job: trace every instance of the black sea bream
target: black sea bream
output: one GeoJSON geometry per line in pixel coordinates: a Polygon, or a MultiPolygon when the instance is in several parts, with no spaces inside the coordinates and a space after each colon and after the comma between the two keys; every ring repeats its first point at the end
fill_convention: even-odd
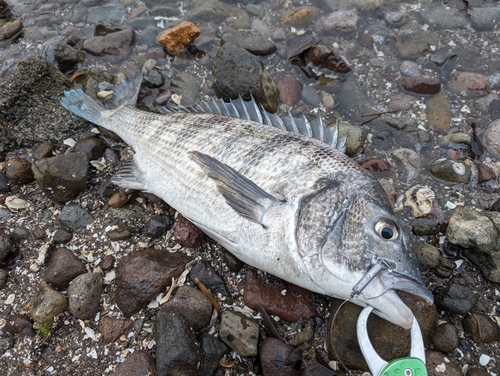
{"type": "Polygon", "coordinates": [[[201,104],[191,111],[162,114],[145,112],[135,108],[137,91],[130,82],[122,81],[115,94],[123,103],[110,111],[78,89],[66,92],[60,103],[75,114],[116,133],[134,149],[133,163],[127,165],[117,181],[120,186],[150,192],[161,198],[245,263],[315,292],[351,301],[362,306],[370,305],[378,315],[404,328],[412,327],[413,315],[394,290],[404,290],[432,303],[432,294],[425,288],[408,235],[394,214],[385,192],[377,180],[335,147],[337,143],[336,128],[325,128],[319,118],[310,123],[306,119],[279,118],[259,109],[254,102],[237,101],[227,104],[221,101],[201,104]]]}

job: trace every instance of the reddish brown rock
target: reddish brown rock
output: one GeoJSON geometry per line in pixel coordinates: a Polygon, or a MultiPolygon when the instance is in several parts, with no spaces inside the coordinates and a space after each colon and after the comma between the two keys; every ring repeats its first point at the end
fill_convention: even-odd
{"type": "Polygon", "coordinates": [[[65,248],[56,248],[52,253],[48,262],[46,270],[42,277],[46,281],[50,283],[57,288],[62,290],[66,289],[71,281],[78,276],[87,272],[85,265],[73,252],[65,248]]]}
{"type": "Polygon", "coordinates": [[[138,350],[127,356],[124,362],[119,364],[115,370],[109,376],[151,376],[156,375],[156,369],[154,360],[150,354],[142,350],[138,350]]]}
{"type": "Polygon", "coordinates": [[[441,92],[434,96],[427,98],[425,102],[426,106],[426,113],[428,124],[441,134],[446,134],[450,130],[451,122],[451,107],[443,90],[441,92]]]}
{"type": "Polygon", "coordinates": [[[113,194],[108,201],[108,205],[112,207],[116,207],[119,208],[124,206],[129,201],[130,197],[130,195],[129,195],[124,192],[119,192],[114,194],[113,194]]]}
{"type": "Polygon", "coordinates": [[[171,283],[172,277],[177,278],[183,271],[187,262],[191,261],[190,257],[180,252],[174,253],[170,253],[165,250],[161,250],[150,248],[144,250],[134,251],[120,260],[116,272],[116,281],[115,302],[127,318],[137,312],[146,305],[171,283]]]}
{"type": "Polygon", "coordinates": [[[32,322],[28,316],[19,314],[15,314],[7,317],[4,329],[6,332],[14,335],[27,336],[33,337],[36,334],[33,328],[32,322]]]}
{"type": "Polygon", "coordinates": [[[106,235],[109,239],[113,241],[126,240],[131,238],[132,234],[131,230],[129,226],[125,224],[123,224],[112,230],[106,233],[106,235]]]}
{"type": "Polygon", "coordinates": [[[463,375],[460,369],[451,359],[452,358],[447,357],[442,353],[435,351],[426,351],[426,367],[428,372],[428,376],[463,376],[463,375]]]}
{"type": "Polygon", "coordinates": [[[174,239],[182,246],[192,248],[196,248],[201,246],[206,237],[204,233],[188,220],[181,215],[179,213],[176,218],[173,226],[174,234],[174,239]]]}
{"type": "Polygon", "coordinates": [[[20,185],[29,183],[34,180],[34,176],[31,167],[31,163],[27,160],[20,157],[14,156],[8,160],[5,164],[5,171],[6,175],[10,182],[16,184],[20,184],[20,185]]]}
{"type": "Polygon", "coordinates": [[[249,270],[247,273],[243,298],[246,306],[256,310],[261,304],[268,314],[276,315],[289,322],[296,322],[303,318],[309,318],[315,315],[316,313],[311,301],[311,292],[291,284],[284,285],[279,287],[268,285],[258,278],[255,272],[249,270]],[[283,296],[282,291],[286,291],[283,296]]]}
{"type": "Polygon", "coordinates": [[[291,353],[294,351],[294,347],[276,338],[266,338],[263,342],[260,351],[260,358],[264,375],[269,376],[279,376],[283,375],[294,376],[298,376],[301,372],[292,366],[294,365],[275,363],[277,358],[286,362],[291,353]]]}
{"type": "Polygon", "coordinates": [[[289,26],[300,27],[305,25],[310,22],[310,21],[317,11],[316,8],[304,6],[304,7],[295,8],[289,11],[284,14],[281,20],[282,26],[289,26]]]}
{"type": "Polygon", "coordinates": [[[165,47],[171,52],[177,52],[182,50],[190,45],[200,34],[200,30],[191,22],[182,21],[181,23],[172,28],[168,29],[164,31],[159,35],[157,39],[159,43],[165,47]]]}
{"type": "Polygon", "coordinates": [[[377,178],[385,178],[391,176],[392,172],[389,164],[385,161],[381,159],[377,158],[369,158],[364,160],[359,163],[362,167],[369,171],[377,178]]]}
{"type": "Polygon", "coordinates": [[[21,21],[17,20],[13,20],[9,22],[8,22],[0,28],[0,42],[7,40],[13,37],[23,29],[23,25],[21,21]]]}
{"type": "Polygon", "coordinates": [[[478,183],[481,183],[486,182],[490,180],[496,179],[496,175],[493,169],[490,167],[482,163],[477,165],[478,173],[478,183]]]}
{"type": "Polygon", "coordinates": [[[289,106],[293,106],[298,103],[301,97],[302,87],[301,83],[294,77],[290,76],[283,76],[277,83],[277,87],[279,91],[279,99],[284,103],[289,106]]]}
{"type": "Polygon", "coordinates": [[[112,343],[118,340],[121,335],[125,335],[132,331],[133,327],[133,321],[129,319],[119,319],[112,317],[107,316],[100,319],[98,330],[102,335],[103,340],[107,343],[112,343]]]}
{"type": "Polygon", "coordinates": [[[403,89],[408,92],[420,95],[434,95],[438,93],[441,89],[441,84],[438,79],[434,78],[418,77],[401,77],[400,83],[403,89]]]}
{"type": "Polygon", "coordinates": [[[498,341],[500,340],[500,332],[496,323],[487,315],[482,313],[470,312],[465,318],[463,322],[463,326],[465,334],[472,339],[475,343],[488,343],[498,341]]]}
{"type": "Polygon", "coordinates": [[[461,96],[474,98],[475,97],[480,97],[489,94],[490,90],[490,83],[489,79],[485,76],[477,73],[463,72],[457,74],[450,80],[449,85],[449,89],[454,93],[461,96]]]}

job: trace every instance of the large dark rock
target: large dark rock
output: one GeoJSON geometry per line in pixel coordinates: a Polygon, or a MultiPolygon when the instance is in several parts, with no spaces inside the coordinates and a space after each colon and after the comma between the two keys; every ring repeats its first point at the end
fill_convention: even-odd
{"type": "Polygon", "coordinates": [[[69,113],[60,105],[59,100],[64,91],[71,89],[71,82],[58,70],[41,57],[32,57],[19,63],[16,72],[8,78],[0,88],[0,148],[6,151],[23,146],[33,146],[36,142],[45,141],[61,141],[73,134],[88,128],[89,123],[81,118],[69,113]]]}
{"type": "Polygon", "coordinates": [[[92,273],[85,273],[75,278],[70,284],[68,290],[69,308],[71,312],[76,318],[85,320],[93,317],[99,309],[100,299],[103,288],[103,279],[101,274],[97,272],[92,273]]]}
{"type": "Polygon", "coordinates": [[[46,270],[42,278],[56,287],[63,290],[67,288],[70,282],[79,275],[86,273],[86,268],[84,263],[71,251],[65,248],[56,248],[52,253],[48,262],[46,270]]]}
{"type": "Polygon", "coordinates": [[[151,248],[139,251],[135,251],[126,256],[121,259],[116,272],[116,285],[115,300],[118,306],[126,317],[129,317],[137,312],[169,285],[171,284],[172,277],[178,277],[184,269],[186,263],[192,260],[191,258],[179,252],[171,254],[167,251],[151,248]]]}

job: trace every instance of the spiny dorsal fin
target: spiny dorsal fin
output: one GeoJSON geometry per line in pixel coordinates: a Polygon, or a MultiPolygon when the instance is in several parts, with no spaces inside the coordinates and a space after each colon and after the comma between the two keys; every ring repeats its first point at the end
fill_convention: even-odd
{"type": "Polygon", "coordinates": [[[222,99],[218,99],[208,102],[203,102],[194,106],[188,107],[177,106],[175,107],[163,107],[159,110],[163,113],[210,113],[250,120],[274,127],[283,130],[304,135],[313,138],[317,139],[345,153],[346,141],[346,136],[339,140],[338,137],[338,123],[332,127],[325,127],[320,114],[314,120],[310,121],[304,115],[300,118],[294,117],[289,113],[282,118],[275,114],[270,113],[259,107],[253,97],[250,101],[244,101],[241,96],[236,99],[226,103],[222,99]]]}
{"type": "Polygon", "coordinates": [[[191,157],[207,174],[211,178],[215,180],[218,189],[225,199],[228,205],[232,207],[239,215],[253,222],[261,224],[266,229],[265,216],[269,209],[277,205],[283,204],[283,202],[265,191],[250,180],[229,166],[206,154],[196,151],[189,152],[191,157]]]}

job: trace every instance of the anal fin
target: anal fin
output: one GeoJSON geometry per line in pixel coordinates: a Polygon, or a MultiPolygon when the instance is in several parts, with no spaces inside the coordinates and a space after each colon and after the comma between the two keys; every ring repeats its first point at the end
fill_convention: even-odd
{"type": "Polygon", "coordinates": [[[111,183],[115,184],[124,189],[143,190],[147,190],[144,184],[141,180],[141,175],[142,175],[136,166],[132,155],[130,157],[126,159],[121,168],[119,172],[112,178],[111,183]]]}
{"type": "Polygon", "coordinates": [[[283,204],[283,202],[265,191],[253,182],[229,166],[208,155],[195,151],[191,151],[190,154],[192,159],[199,164],[209,177],[215,180],[218,189],[225,199],[227,204],[233,208],[239,215],[253,222],[258,223],[267,228],[265,221],[265,217],[267,213],[272,207],[283,204]]]}

